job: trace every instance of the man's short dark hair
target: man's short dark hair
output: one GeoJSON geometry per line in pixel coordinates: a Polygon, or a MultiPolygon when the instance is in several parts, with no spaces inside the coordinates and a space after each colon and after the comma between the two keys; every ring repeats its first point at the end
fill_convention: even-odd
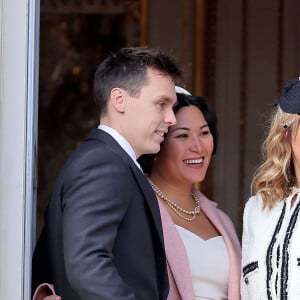
{"type": "Polygon", "coordinates": [[[170,76],[176,82],[182,79],[182,73],[176,64],[174,58],[161,49],[152,49],[144,47],[135,47],[133,48],[123,48],[106,58],[97,68],[94,79],[94,93],[96,105],[99,115],[100,115],[106,112],[107,104],[111,90],[116,87],[124,89],[133,97],[138,97],[142,87],[147,83],[147,69],[152,68],[170,76]]]}

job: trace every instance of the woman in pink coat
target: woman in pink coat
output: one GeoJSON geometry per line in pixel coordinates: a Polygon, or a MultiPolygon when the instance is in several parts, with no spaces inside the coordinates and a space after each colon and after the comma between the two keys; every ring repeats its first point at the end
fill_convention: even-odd
{"type": "MultiPolygon", "coordinates": [[[[174,108],[177,124],[169,128],[169,132],[165,135],[165,139],[158,154],[142,156],[139,160],[144,171],[148,174],[150,183],[157,196],[161,213],[168,267],[170,288],[168,300],[199,300],[203,299],[226,300],[240,300],[240,271],[241,251],[240,244],[233,225],[228,216],[218,208],[216,203],[207,199],[203,194],[194,187],[195,183],[202,182],[205,178],[212,156],[216,151],[217,134],[216,117],[208,102],[203,97],[194,97],[182,88],[176,88],[178,101],[174,108]]],[[[55,300],[54,296],[48,300],[55,300]]]]}
{"type": "Polygon", "coordinates": [[[155,191],[160,206],[169,274],[170,290],[168,300],[210,299],[219,300],[223,299],[236,300],[240,299],[240,291],[239,287],[240,277],[241,247],[234,227],[228,216],[218,208],[216,203],[207,199],[200,191],[194,188],[194,184],[205,180],[207,168],[209,167],[212,156],[216,153],[217,137],[216,116],[206,100],[201,97],[194,97],[181,88],[177,88],[177,97],[178,101],[174,108],[177,124],[170,127],[158,155],[146,155],[141,157],[140,161],[144,171],[148,174],[150,183],[155,191]]]}

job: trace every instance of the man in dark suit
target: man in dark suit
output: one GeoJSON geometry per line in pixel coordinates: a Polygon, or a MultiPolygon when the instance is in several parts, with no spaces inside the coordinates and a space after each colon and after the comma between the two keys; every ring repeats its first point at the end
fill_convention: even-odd
{"type": "Polygon", "coordinates": [[[156,198],[136,159],[142,154],[158,152],[169,126],[176,122],[172,107],[176,101],[175,81],[181,77],[181,73],[171,57],[162,51],[145,48],[125,48],[112,55],[100,64],[95,74],[94,89],[96,104],[99,112],[100,124],[98,128],[93,130],[84,143],[73,152],[62,169],[56,181],[45,216],[45,226],[34,253],[33,262],[33,288],[43,281],[53,282],[57,293],[65,300],[134,300],[147,300],[166,299],[168,294],[168,282],[162,228],[158,206],[156,198]]]}

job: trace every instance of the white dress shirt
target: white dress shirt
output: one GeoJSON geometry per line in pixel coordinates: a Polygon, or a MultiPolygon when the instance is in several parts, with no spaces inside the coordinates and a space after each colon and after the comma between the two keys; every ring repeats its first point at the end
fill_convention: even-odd
{"type": "Polygon", "coordinates": [[[141,171],[142,171],[142,169],[140,165],[137,161],[137,158],[133,148],[127,140],[115,130],[112,128],[108,126],[100,124],[98,127],[98,129],[105,131],[107,133],[115,139],[116,141],[131,158],[141,171]]]}

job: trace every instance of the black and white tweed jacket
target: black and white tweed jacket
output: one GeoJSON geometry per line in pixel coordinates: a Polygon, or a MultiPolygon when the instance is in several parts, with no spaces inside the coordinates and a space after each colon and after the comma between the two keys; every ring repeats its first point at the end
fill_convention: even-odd
{"type": "Polygon", "coordinates": [[[244,211],[243,222],[242,255],[241,295],[243,300],[276,300],[293,300],[300,299],[300,217],[299,213],[300,209],[300,189],[293,189],[292,193],[284,201],[280,201],[271,209],[267,208],[263,209],[263,204],[261,196],[257,195],[250,198],[246,204],[244,211]],[[298,197],[291,207],[291,201],[294,197],[298,197]]]}

